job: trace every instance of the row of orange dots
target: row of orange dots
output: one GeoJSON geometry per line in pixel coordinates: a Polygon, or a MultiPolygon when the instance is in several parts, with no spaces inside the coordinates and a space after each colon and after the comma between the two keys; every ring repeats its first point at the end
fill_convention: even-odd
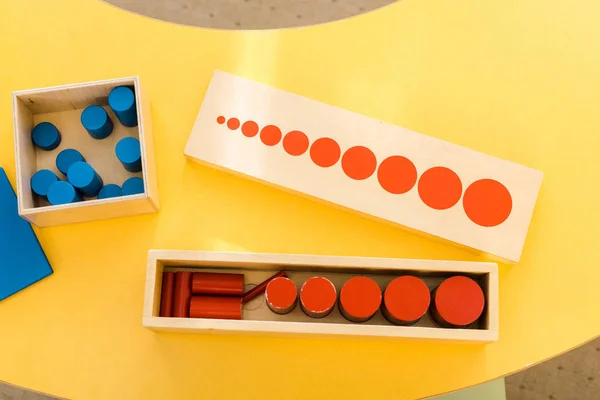
{"type": "MultiPolygon", "coordinates": [[[[241,127],[242,134],[247,137],[253,137],[260,133],[260,139],[266,146],[275,146],[281,142],[285,151],[292,156],[300,156],[308,150],[311,160],[317,165],[324,168],[332,167],[341,159],[342,171],[353,180],[363,180],[369,178],[377,171],[377,179],[382,188],[391,194],[403,194],[411,190],[417,183],[418,174],[415,165],[408,158],[398,155],[391,156],[385,159],[378,166],[376,155],[365,146],[355,146],[348,149],[342,154],[340,146],[334,139],[326,137],[315,140],[311,145],[306,134],[295,129],[284,135],[276,125],[266,125],[261,130],[256,122],[250,120],[242,123],[236,118],[227,119],[223,116],[219,116],[216,123],[225,124],[231,130],[236,130],[241,127]]],[[[463,207],[468,217],[476,224],[489,227],[499,225],[507,219],[512,209],[512,198],[506,187],[498,181],[491,179],[482,179],[474,182],[463,192],[462,182],[457,174],[449,168],[438,166],[426,170],[418,180],[418,193],[422,201],[428,206],[437,210],[449,209],[458,203],[463,195],[463,207]]]]}

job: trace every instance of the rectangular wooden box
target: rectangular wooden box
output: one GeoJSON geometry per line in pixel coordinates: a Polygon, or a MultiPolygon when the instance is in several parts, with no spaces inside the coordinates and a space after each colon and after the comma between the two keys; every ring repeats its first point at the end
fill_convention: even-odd
{"type": "MultiPolygon", "coordinates": [[[[509,262],[517,262],[520,258],[542,179],[541,172],[434,138],[226,73],[215,71],[185,149],[185,155],[193,161],[358,212],[364,215],[387,221],[468,247],[509,262]],[[453,192],[455,201],[448,209],[436,209],[427,205],[420,196],[423,173],[439,165],[455,172],[463,185],[453,192]],[[415,168],[413,186],[407,192],[395,194],[384,189],[379,177],[381,162],[393,156],[402,156],[411,161],[415,168]],[[339,144],[339,160],[330,167],[322,167],[313,161],[314,142],[323,138],[330,138],[339,144]],[[300,144],[286,146],[287,132],[300,131],[305,134],[310,145],[303,154],[292,156],[290,152],[303,150],[300,144]],[[366,146],[377,161],[366,159],[345,160],[347,149],[366,146]],[[469,203],[474,216],[481,223],[476,223],[466,214],[462,199],[470,186],[469,203]],[[505,187],[504,198],[493,190],[500,186],[485,186],[492,179],[505,187]],[[360,168],[373,168],[367,178],[360,177],[360,168]],[[360,179],[352,179],[344,170],[345,162],[347,168],[357,168],[351,174],[360,179]],[[246,121],[255,121],[260,132],[250,124],[243,126],[246,121]],[[273,125],[267,133],[261,130],[267,125],[273,125]],[[278,128],[284,138],[277,142],[278,128]],[[498,224],[503,212],[509,216],[498,224]]],[[[450,193],[443,181],[433,185],[434,195],[443,196],[450,193]]],[[[404,174],[386,175],[399,181],[404,174]]]]}
{"type": "Polygon", "coordinates": [[[224,252],[150,250],[148,257],[143,318],[143,325],[156,331],[192,332],[201,333],[226,332],[374,336],[430,339],[471,342],[489,342],[498,340],[498,273],[496,263],[379,258],[224,252]],[[271,312],[266,305],[262,295],[244,305],[243,320],[230,320],[159,317],[160,301],[162,285],[162,274],[165,269],[173,271],[184,270],[212,272],[245,273],[246,290],[265,280],[276,271],[284,269],[295,283],[302,282],[311,276],[320,275],[331,279],[339,291],[344,282],[352,276],[365,275],[374,279],[381,287],[385,287],[393,278],[405,274],[416,274],[424,279],[431,290],[446,277],[459,274],[466,275],[478,280],[486,296],[486,307],[477,327],[465,329],[450,329],[436,327],[427,314],[414,326],[396,326],[389,323],[379,311],[372,319],[363,323],[352,323],[342,317],[336,305],[332,313],[323,319],[312,319],[305,315],[298,306],[291,314],[279,315],[271,312]]]}
{"type": "Polygon", "coordinates": [[[159,206],[149,99],[144,94],[138,77],[124,78],[13,92],[13,110],[19,215],[38,226],[43,227],[156,212],[159,206]],[[103,179],[104,184],[114,183],[120,186],[127,179],[134,176],[140,177],[144,180],[145,190],[143,194],[105,199],[95,199],[64,205],[52,206],[45,200],[33,195],[30,184],[31,177],[38,169],[49,169],[61,176],[55,165],[56,155],[65,148],[74,148],[81,152],[103,179]],[[123,85],[134,87],[138,117],[138,127],[129,128],[122,125],[108,106],[107,99],[112,88],[123,85]],[[84,108],[91,105],[101,105],[106,109],[114,124],[114,130],[108,138],[100,140],[92,138],[81,124],[80,117],[84,108]],[[142,171],[138,173],[128,172],[117,159],[115,153],[115,146],[120,139],[127,136],[138,138],[140,142],[142,158],[142,171]],[[59,147],[51,151],[45,151],[34,146],[31,137],[32,127],[41,122],[50,122],[56,125],[63,137],[59,147]]]}

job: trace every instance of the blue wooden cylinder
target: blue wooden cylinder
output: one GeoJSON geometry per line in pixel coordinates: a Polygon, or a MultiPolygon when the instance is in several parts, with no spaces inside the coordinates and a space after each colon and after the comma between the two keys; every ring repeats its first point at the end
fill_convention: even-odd
{"type": "Polygon", "coordinates": [[[56,159],[56,166],[59,171],[66,176],[69,168],[72,164],[76,162],[81,161],[85,162],[85,159],[80,152],[74,149],[66,149],[61,151],[58,155],[56,159]]]}
{"type": "Polygon", "coordinates": [[[55,173],[53,171],[46,169],[37,171],[32,177],[30,183],[32,192],[40,196],[47,197],[50,186],[59,180],[55,173]]]}
{"type": "Polygon", "coordinates": [[[144,183],[142,179],[138,177],[133,177],[128,179],[123,183],[122,188],[122,195],[124,196],[144,193],[144,183]]]}
{"type": "Polygon", "coordinates": [[[44,150],[48,151],[52,150],[56,148],[60,145],[62,137],[56,126],[51,123],[47,122],[43,122],[38,124],[33,128],[32,133],[32,139],[35,145],[44,150]]]}
{"type": "Polygon", "coordinates": [[[121,187],[115,184],[106,184],[100,191],[98,195],[98,199],[104,199],[109,198],[118,197],[122,195],[122,191],[121,187]]]}
{"type": "Polygon", "coordinates": [[[69,204],[75,202],[82,201],[83,199],[81,195],[70,183],[63,181],[58,181],[50,186],[48,196],[48,200],[52,205],[69,204]]]}
{"type": "Polygon", "coordinates": [[[67,175],[68,181],[78,190],[83,193],[84,196],[89,197],[97,196],[103,185],[102,179],[89,163],[83,162],[74,162],[69,169],[67,175]]]}
{"type": "Polygon", "coordinates": [[[116,155],[119,160],[123,165],[125,169],[131,172],[140,172],[142,169],[141,156],[141,152],[140,143],[138,139],[131,137],[127,137],[120,140],[117,144],[115,151],[116,155]]]}
{"type": "Polygon", "coordinates": [[[111,90],[111,91],[108,97],[108,104],[122,124],[127,127],[134,127],[138,125],[136,103],[135,98],[135,94],[132,88],[125,86],[120,86],[111,90]]]}
{"type": "Polygon", "coordinates": [[[101,106],[93,105],[84,109],[81,115],[81,122],[83,126],[94,139],[103,139],[109,136],[113,130],[113,123],[108,114],[101,106]]]}

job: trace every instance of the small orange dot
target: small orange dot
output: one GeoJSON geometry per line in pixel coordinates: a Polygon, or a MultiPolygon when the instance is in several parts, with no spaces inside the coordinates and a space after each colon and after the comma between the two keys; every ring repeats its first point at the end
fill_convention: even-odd
{"type": "Polygon", "coordinates": [[[227,121],[227,125],[229,129],[234,130],[238,129],[240,125],[240,121],[236,118],[231,118],[227,121]]]}
{"type": "Polygon", "coordinates": [[[320,138],[313,143],[310,149],[310,155],[313,162],[317,165],[321,167],[330,167],[337,163],[340,157],[341,153],[340,147],[336,141],[330,138],[320,138]]]}
{"type": "Polygon", "coordinates": [[[281,130],[276,126],[272,125],[268,125],[261,129],[260,136],[261,140],[265,145],[269,146],[273,146],[279,143],[281,139],[282,135],[281,130]]]}
{"type": "Polygon", "coordinates": [[[258,133],[259,129],[259,128],[256,122],[252,121],[246,121],[242,126],[242,132],[244,136],[249,137],[253,137],[258,133]]]}
{"type": "Polygon", "coordinates": [[[303,132],[299,131],[292,131],[287,133],[283,140],[283,147],[287,153],[293,156],[298,156],[304,154],[308,148],[309,144],[309,140],[307,136],[303,132]]]}
{"type": "Polygon", "coordinates": [[[497,181],[492,179],[483,179],[474,182],[466,189],[463,199],[463,206],[466,214],[473,222],[481,226],[490,227],[496,226],[504,222],[510,215],[512,208],[512,198],[509,191],[504,185],[497,181]]]}
{"type": "Polygon", "coordinates": [[[355,146],[348,149],[344,154],[342,158],[342,168],[348,177],[357,180],[363,180],[368,178],[375,172],[377,165],[376,157],[371,150],[363,146],[355,146]]]}
{"type": "Polygon", "coordinates": [[[222,124],[225,123],[226,120],[224,116],[220,116],[216,118],[218,119],[216,120],[218,124],[222,124]]]}
{"type": "Polygon", "coordinates": [[[445,167],[438,166],[425,171],[419,180],[418,187],[419,196],[426,205],[437,210],[444,210],[452,207],[459,201],[462,193],[462,185],[459,177],[455,172],[445,167]]]}
{"type": "Polygon", "coordinates": [[[413,163],[408,159],[399,155],[386,158],[380,165],[378,171],[378,180],[382,188],[388,192],[394,194],[402,194],[407,192],[413,188],[417,180],[417,170],[413,163]]]}

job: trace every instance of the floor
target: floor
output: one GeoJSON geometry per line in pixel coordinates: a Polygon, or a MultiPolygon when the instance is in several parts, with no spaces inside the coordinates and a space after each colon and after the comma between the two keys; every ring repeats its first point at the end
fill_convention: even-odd
{"type": "MultiPolygon", "coordinates": [[[[394,0],[109,0],[108,2],[131,11],[156,18],[189,25],[226,29],[259,29],[289,27],[316,24],[341,19],[376,9],[392,2],[394,0]]],[[[600,398],[600,338],[561,356],[506,378],[506,392],[508,400],[594,400],[600,398]]],[[[52,400],[56,398],[8,385],[0,382],[0,400],[52,400]]]]}

